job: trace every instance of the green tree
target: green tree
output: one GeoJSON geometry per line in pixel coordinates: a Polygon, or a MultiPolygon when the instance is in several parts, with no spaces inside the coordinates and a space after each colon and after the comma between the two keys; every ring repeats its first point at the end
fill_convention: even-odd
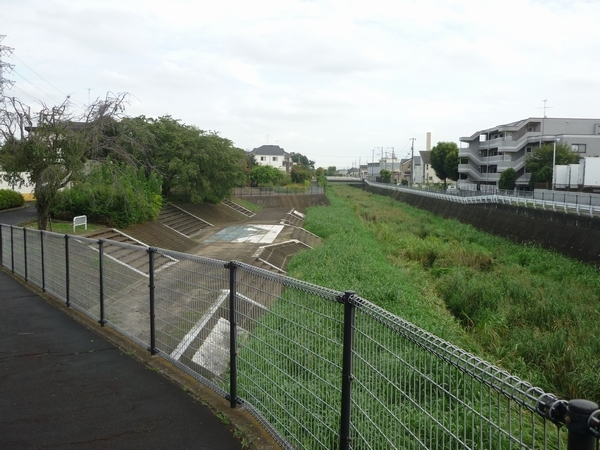
{"type": "Polygon", "coordinates": [[[142,121],[151,137],[149,145],[148,163],[163,176],[163,195],[169,197],[173,191],[186,200],[200,203],[204,202],[217,203],[229,195],[233,187],[242,185],[247,181],[251,168],[252,162],[244,151],[233,146],[232,140],[220,137],[217,133],[204,131],[194,126],[184,124],[170,116],[163,116],[156,119],[142,117],[133,119],[133,121],[142,121]]]}
{"type": "MultiPolygon", "coordinates": [[[[540,147],[536,147],[527,157],[525,161],[525,166],[531,174],[529,183],[532,188],[537,183],[552,183],[553,162],[554,150],[554,144],[544,144],[540,147]]],[[[556,145],[556,165],[560,165],[575,164],[579,162],[580,157],[577,153],[573,153],[569,145],[556,145]]]]}
{"type": "Polygon", "coordinates": [[[311,160],[309,160],[306,156],[299,153],[292,152],[290,155],[291,161],[304,167],[311,170],[314,170],[314,166],[315,162],[311,160]]]}
{"type": "Polygon", "coordinates": [[[391,175],[392,175],[391,171],[385,169],[381,169],[383,170],[380,170],[380,176],[383,182],[386,183],[390,183],[391,179],[391,175]]]}
{"type": "Polygon", "coordinates": [[[316,169],[315,174],[317,178],[318,178],[325,175],[325,170],[321,167],[320,167],[316,169]]]}
{"type": "Polygon", "coordinates": [[[500,178],[498,184],[498,188],[501,189],[510,190],[514,189],[516,185],[517,173],[513,168],[508,168],[501,173],[500,178]]]}
{"type": "Polygon", "coordinates": [[[257,185],[272,185],[280,183],[285,177],[284,173],[278,169],[271,166],[265,165],[260,165],[252,168],[250,175],[252,182],[257,185]]]}
{"type": "Polygon", "coordinates": [[[297,165],[293,165],[291,170],[290,175],[292,182],[295,183],[301,184],[312,179],[312,174],[310,170],[306,167],[301,166],[297,165]]]}
{"type": "MultiPolygon", "coordinates": [[[[72,105],[68,97],[61,105],[49,107],[43,104],[38,116],[32,114],[29,107],[16,98],[6,99],[7,107],[0,118],[0,165],[6,173],[4,177],[7,182],[22,185],[27,182],[33,185],[36,202],[38,229],[46,230],[50,208],[59,190],[71,182],[76,182],[84,176],[88,161],[123,161],[130,164],[135,163],[132,150],[139,154],[144,152],[143,146],[133,136],[120,133],[120,120],[122,119],[127,101],[127,94],[120,94],[116,96],[109,94],[102,100],[97,100],[80,114],[72,113],[72,105]]],[[[118,184],[118,178],[113,181],[118,184]]]]}
{"type": "Polygon", "coordinates": [[[454,181],[458,180],[458,166],[459,162],[458,151],[458,146],[453,142],[438,142],[437,146],[434,146],[431,152],[431,165],[435,172],[437,177],[444,181],[444,189],[446,189],[446,180],[449,179],[454,181]]]}
{"type": "Polygon", "coordinates": [[[336,166],[330,166],[326,169],[325,174],[327,176],[334,176],[337,174],[337,170],[336,166]]]}

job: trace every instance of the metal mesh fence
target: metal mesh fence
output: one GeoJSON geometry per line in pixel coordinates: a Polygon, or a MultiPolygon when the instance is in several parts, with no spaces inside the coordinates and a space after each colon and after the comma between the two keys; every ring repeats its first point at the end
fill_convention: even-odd
{"type": "Polygon", "coordinates": [[[334,302],[338,293],[303,283],[244,265],[238,265],[237,284],[238,300],[236,307],[239,339],[237,360],[239,396],[262,412],[266,420],[287,437],[294,448],[334,448],[339,431],[340,391],[340,371],[341,367],[343,324],[340,305],[334,302]]]}
{"type": "Polygon", "coordinates": [[[41,246],[41,242],[40,233],[36,230],[24,228],[26,247],[27,280],[39,287],[42,287],[42,269],[41,246]]]}
{"type": "Polygon", "coordinates": [[[567,441],[561,437],[560,429],[551,424],[549,429],[544,419],[536,411],[542,391],[486,362],[412,325],[361,299],[357,299],[358,306],[354,352],[353,432],[355,448],[386,449],[392,448],[413,449],[509,449],[558,448],[567,441]]]}
{"type": "Polygon", "coordinates": [[[13,259],[12,263],[14,264],[14,272],[25,278],[25,255],[24,238],[23,229],[16,227],[12,227],[10,230],[13,243],[12,249],[13,253],[13,259]]]}
{"type": "Polygon", "coordinates": [[[62,300],[66,302],[66,274],[65,251],[64,247],[65,240],[64,235],[60,235],[55,233],[42,231],[44,259],[44,272],[45,290],[62,300]]]}
{"type": "MultiPolygon", "coordinates": [[[[96,319],[102,319],[134,341],[163,356],[223,396],[230,396],[247,407],[284,448],[310,449],[339,447],[345,381],[352,379],[349,431],[353,449],[501,449],[566,448],[566,433],[547,419],[549,409],[541,410],[540,399],[549,399],[550,410],[557,405],[553,396],[383,310],[361,298],[352,295],[351,302],[341,293],[236,262],[229,263],[161,249],[152,249],[110,241],[101,241],[17,228],[4,227],[0,227],[2,264],[23,276],[26,266],[29,281],[45,287],[47,291],[96,319]],[[350,374],[345,373],[348,325],[343,312],[350,304],[355,307],[352,354],[354,366],[350,374]],[[234,311],[230,308],[231,288],[235,294],[234,311]],[[232,334],[230,313],[234,312],[235,329],[232,334]],[[232,335],[236,340],[232,351],[232,335]]],[[[589,422],[600,428],[600,420],[589,422]]]]}

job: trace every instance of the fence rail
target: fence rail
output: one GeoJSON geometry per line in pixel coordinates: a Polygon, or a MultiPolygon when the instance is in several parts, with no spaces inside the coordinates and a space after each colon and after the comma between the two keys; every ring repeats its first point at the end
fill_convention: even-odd
{"type": "Polygon", "coordinates": [[[285,449],[508,449],[597,449],[600,432],[600,411],[595,403],[582,400],[566,402],[409,323],[350,292],[339,292],[234,261],[227,262],[166,250],[0,225],[0,265],[99,322],[100,326],[111,326],[153,353],[167,359],[235,405],[243,404],[285,449]],[[159,264],[167,256],[169,263],[159,264]]]}
{"type": "Polygon", "coordinates": [[[600,195],[594,194],[566,192],[560,192],[548,190],[524,191],[516,191],[492,189],[487,191],[480,191],[464,189],[447,191],[437,189],[419,188],[400,186],[390,184],[365,181],[368,185],[381,188],[441,199],[448,201],[467,204],[484,203],[498,203],[529,208],[540,209],[570,214],[583,215],[591,217],[600,217],[600,195]]]}
{"type": "Polygon", "coordinates": [[[276,186],[272,187],[234,187],[232,193],[233,197],[249,197],[272,196],[303,195],[319,195],[324,194],[324,188],[313,183],[309,188],[292,188],[284,186],[280,187],[276,186]]]}

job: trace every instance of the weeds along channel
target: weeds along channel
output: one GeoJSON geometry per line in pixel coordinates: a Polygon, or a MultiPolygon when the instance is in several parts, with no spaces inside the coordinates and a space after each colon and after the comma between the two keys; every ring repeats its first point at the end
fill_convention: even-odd
{"type": "Polygon", "coordinates": [[[482,232],[456,221],[442,219],[428,212],[353,187],[335,186],[327,190],[331,206],[309,208],[304,228],[324,238],[324,245],[295,256],[288,267],[290,276],[338,290],[354,290],[360,296],[430,332],[494,363],[523,379],[566,398],[584,398],[600,402],[600,315],[598,311],[600,300],[600,279],[598,269],[535,246],[523,246],[482,232]]]}

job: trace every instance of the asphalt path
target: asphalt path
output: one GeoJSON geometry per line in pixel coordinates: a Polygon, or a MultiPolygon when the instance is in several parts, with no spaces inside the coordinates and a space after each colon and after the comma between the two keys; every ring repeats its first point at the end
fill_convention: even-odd
{"type": "Polygon", "coordinates": [[[0,224],[15,225],[31,220],[36,218],[36,211],[35,206],[33,202],[27,202],[24,207],[11,209],[10,210],[0,211],[0,224]]]}
{"type": "MultiPolygon", "coordinates": [[[[0,450],[19,449],[181,449],[240,450],[242,446],[230,426],[201,401],[151,367],[140,362],[109,341],[54,306],[19,282],[4,270],[0,268],[0,450]]],[[[17,225],[36,217],[35,206],[31,203],[24,207],[0,212],[0,224],[17,225]]]]}

